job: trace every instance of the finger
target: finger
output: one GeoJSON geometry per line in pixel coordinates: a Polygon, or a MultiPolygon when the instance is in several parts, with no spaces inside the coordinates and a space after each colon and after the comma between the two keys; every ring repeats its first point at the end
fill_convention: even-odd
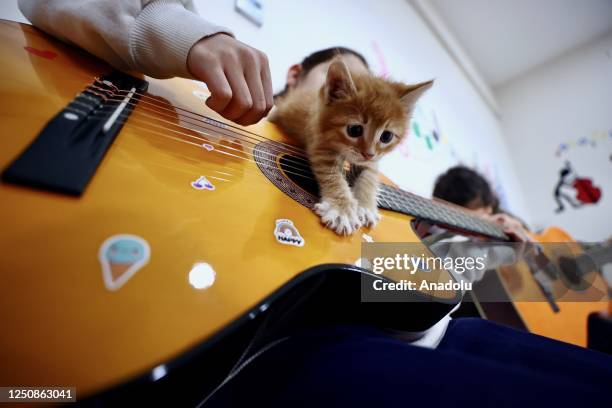
{"type": "Polygon", "coordinates": [[[225,70],[233,95],[231,101],[222,112],[223,116],[231,120],[235,121],[241,117],[251,109],[253,103],[246,80],[242,71],[243,70],[229,69],[225,70]]]}
{"type": "Polygon", "coordinates": [[[232,90],[228,81],[220,65],[208,69],[202,74],[201,79],[207,86],[211,93],[211,96],[206,101],[206,105],[215,111],[221,114],[231,101],[233,96],[232,90]]]}
{"type": "Polygon", "coordinates": [[[259,65],[254,64],[246,67],[245,73],[245,77],[251,97],[252,103],[251,109],[238,119],[237,122],[247,125],[258,122],[267,113],[266,106],[266,100],[260,73],[259,65]]]}
{"type": "Polygon", "coordinates": [[[518,230],[515,228],[504,228],[504,232],[505,232],[509,235],[515,240],[521,242],[525,242],[526,240],[526,236],[521,232],[523,231],[518,230]]]}
{"type": "Polygon", "coordinates": [[[261,68],[261,78],[265,97],[266,101],[266,115],[270,111],[274,104],[274,100],[272,83],[270,70],[268,60],[264,54],[263,62],[261,68]]]}

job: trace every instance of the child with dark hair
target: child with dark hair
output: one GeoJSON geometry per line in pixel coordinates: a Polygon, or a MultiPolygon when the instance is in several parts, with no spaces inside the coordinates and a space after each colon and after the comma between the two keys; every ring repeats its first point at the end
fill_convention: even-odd
{"type": "Polygon", "coordinates": [[[459,165],[451,168],[437,178],[433,191],[433,197],[439,199],[449,202],[473,211],[482,217],[501,226],[505,232],[512,236],[519,241],[531,241],[526,224],[516,217],[499,208],[499,201],[496,196],[487,180],[477,172],[467,167],[459,165]]]}
{"type": "Polygon", "coordinates": [[[363,72],[369,69],[368,63],[362,54],[354,50],[344,47],[337,46],[328,48],[314,52],[303,59],[301,63],[292,65],[289,69],[287,75],[285,88],[274,96],[276,98],[285,96],[288,91],[297,87],[309,86],[314,86],[319,87],[323,82],[324,77],[331,62],[334,58],[340,56],[347,65],[351,71],[363,72]]]}
{"type": "Polygon", "coordinates": [[[472,210],[485,209],[492,213],[497,204],[497,200],[488,182],[480,174],[473,170],[463,166],[457,166],[449,169],[437,178],[432,196],[472,210]]]}

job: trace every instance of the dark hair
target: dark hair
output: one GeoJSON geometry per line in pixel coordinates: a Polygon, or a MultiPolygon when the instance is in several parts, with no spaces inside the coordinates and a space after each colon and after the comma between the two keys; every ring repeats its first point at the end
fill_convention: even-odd
{"type": "Polygon", "coordinates": [[[474,200],[478,199],[483,207],[490,206],[496,208],[498,205],[498,201],[489,184],[485,178],[475,171],[463,166],[456,166],[449,169],[437,178],[434,188],[433,196],[455,204],[461,206],[465,206],[474,200]]]}
{"type": "MultiPolygon", "coordinates": [[[[312,53],[303,59],[303,60],[300,64],[302,68],[300,75],[301,77],[305,77],[313,68],[320,64],[328,61],[339,55],[352,55],[360,59],[367,68],[370,68],[365,58],[358,52],[345,47],[332,47],[326,49],[320,50],[312,53]]],[[[285,88],[280,92],[275,95],[275,97],[284,96],[289,89],[287,84],[285,88]]]]}

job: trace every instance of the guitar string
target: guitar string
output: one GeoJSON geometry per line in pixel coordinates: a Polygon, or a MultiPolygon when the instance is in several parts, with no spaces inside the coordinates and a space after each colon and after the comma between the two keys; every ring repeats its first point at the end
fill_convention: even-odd
{"type": "MultiPolygon", "coordinates": [[[[227,155],[239,159],[245,160],[257,164],[257,161],[249,159],[249,157],[254,157],[254,155],[245,151],[194,135],[168,128],[169,127],[159,126],[145,121],[146,126],[160,129],[188,137],[200,141],[208,142],[221,148],[233,150],[239,153],[237,154],[229,153],[218,149],[214,149],[211,151],[227,155]],[[239,155],[243,153],[246,157],[239,155]]],[[[302,177],[308,180],[315,181],[317,179],[309,175],[313,173],[304,173],[289,171],[283,168],[284,172],[302,177]]],[[[387,194],[383,190],[383,198],[392,199],[402,199],[402,197],[396,193],[391,192],[391,195],[387,194]]],[[[267,159],[261,159],[268,163],[272,163],[272,165],[265,164],[264,166],[268,168],[279,168],[275,160],[267,159]]],[[[191,144],[201,149],[201,145],[197,143],[186,141],[182,139],[171,137],[174,140],[191,144]]],[[[272,153],[264,152],[260,153],[266,153],[270,157],[276,158],[277,156],[272,153]]],[[[149,115],[144,115],[141,113],[134,111],[134,115],[142,115],[148,117],[152,117],[149,115]]],[[[134,121],[139,121],[136,123],[141,123],[139,117],[133,117],[134,121]]],[[[144,130],[148,130],[145,127],[139,127],[144,130]]],[[[163,134],[155,132],[155,134],[161,135],[163,134]]],[[[174,126],[181,127],[174,124],[174,126]]]]}
{"type": "MultiPolygon", "coordinates": [[[[141,101],[141,102],[155,107],[161,109],[172,112],[173,113],[164,114],[165,116],[174,118],[175,116],[183,120],[185,119],[191,119],[197,122],[186,122],[188,123],[200,126],[204,124],[217,128],[221,133],[226,134],[220,131],[228,131],[232,137],[239,138],[253,144],[258,144],[264,141],[274,142],[277,148],[282,148],[286,151],[295,154],[305,155],[305,151],[296,147],[292,149],[286,149],[287,146],[293,146],[288,144],[267,138],[263,138],[264,140],[257,139],[251,136],[241,134],[226,127],[230,126],[221,121],[204,116],[204,120],[181,114],[172,109],[165,108],[146,101],[141,101]],[[243,139],[244,137],[255,141],[250,141],[243,139]]],[[[139,102],[129,102],[128,105],[133,106],[139,105],[139,102]]],[[[118,102],[123,101],[122,99],[109,99],[109,100],[118,102]]],[[[99,110],[102,111],[110,108],[103,108],[99,110]]],[[[159,114],[163,114],[157,111],[153,111],[159,114]]]]}
{"type": "MultiPolygon", "coordinates": [[[[192,142],[187,142],[199,147],[202,150],[207,149],[203,147],[203,144],[209,144],[221,148],[235,151],[237,154],[231,153],[214,147],[211,151],[255,163],[258,161],[250,159],[255,156],[253,155],[254,148],[249,152],[218,142],[163,126],[153,124],[148,121],[144,121],[146,126],[156,128],[200,141],[205,143],[200,144],[192,142]]],[[[260,158],[267,163],[273,163],[270,165],[266,164],[265,167],[272,168],[278,168],[277,164],[275,160],[278,155],[264,151],[259,152],[266,155],[269,158],[260,158]]],[[[315,177],[310,176],[311,173],[300,171],[283,170],[285,173],[292,174],[312,181],[316,181],[315,177]]],[[[141,120],[136,116],[140,115],[148,117],[153,117],[140,112],[135,111],[130,114],[123,115],[121,118],[126,120],[130,116],[134,120],[141,120]]],[[[84,115],[87,113],[71,107],[69,109],[84,115]]],[[[186,142],[185,140],[173,137],[172,139],[179,141],[186,142]]],[[[296,170],[308,170],[307,166],[296,170]]],[[[186,128],[192,131],[202,133],[204,132],[186,128]]],[[[177,125],[173,124],[173,126],[182,127],[177,125]]],[[[286,166],[292,168],[296,169],[291,166],[286,166]]]]}
{"type": "MultiPolygon", "coordinates": [[[[441,205],[452,212],[458,213],[474,219],[475,216],[466,212],[464,208],[458,208],[451,203],[441,202],[436,202],[435,205],[441,205]]],[[[165,101],[160,101],[153,97],[146,94],[141,94],[137,92],[137,94],[155,101],[160,104],[163,104],[172,108],[179,109],[194,115],[206,118],[210,120],[207,116],[195,113],[179,107],[174,106],[165,101]]],[[[252,134],[258,137],[271,140],[255,133],[227,124],[235,129],[239,129],[252,134]]],[[[410,195],[414,198],[416,198],[422,201],[428,200],[411,193],[402,191],[402,192],[410,195]]],[[[105,85],[110,85],[119,92],[125,93],[129,91],[119,89],[113,84],[107,84],[105,85]]],[[[103,92],[108,92],[108,90],[95,86],[103,92]]],[[[296,146],[284,144],[291,148],[296,150],[296,146]]],[[[479,218],[479,220],[490,224],[497,225],[486,221],[479,218]]],[[[161,109],[172,110],[174,109],[163,108],[159,106],[161,109]]],[[[272,141],[276,144],[284,142],[272,141]]],[[[220,121],[212,119],[215,123],[220,121]]],[[[97,77],[96,82],[100,82],[97,77]]]]}
{"type": "MultiPolygon", "coordinates": [[[[422,202],[425,201],[427,206],[434,207],[439,207],[440,203],[433,203],[426,199],[410,193],[401,191],[401,195],[397,193],[392,191],[390,196],[383,191],[385,190],[379,190],[379,194],[382,199],[389,199],[393,202],[393,199],[397,199],[401,201],[405,201],[405,197],[402,197],[407,194],[418,200],[422,202]]],[[[476,217],[470,214],[466,214],[465,211],[458,211],[457,209],[451,208],[450,211],[452,212],[461,214],[473,223],[480,224],[485,224],[489,226],[493,226],[497,232],[500,228],[495,224],[486,221],[476,217]]],[[[206,129],[210,126],[214,127],[217,132],[221,133],[226,136],[228,135],[224,133],[218,129],[224,129],[219,126],[216,126],[207,122],[201,122],[206,125],[206,129]]],[[[203,132],[162,120],[163,121],[171,124],[171,125],[184,128],[194,132],[203,133],[203,132]]],[[[272,141],[274,145],[282,144],[282,142],[278,142],[264,137],[261,138],[272,141]]],[[[200,139],[192,135],[182,133],[188,137],[193,137],[199,140],[208,141],[205,139],[200,139]]],[[[311,177],[307,176],[304,174],[297,174],[297,175],[313,180],[315,180],[311,177]]],[[[240,156],[232,155],[233,156],[242,159],[252,161],[248,159],[240,156]]],[[[217,120],[212,119],[215,123],[219,123],[225,125],[224,123],[217,120]]],[[[205,127],[202,125],[189,122],[188,123],[198,126],[205,127]]],[[[242,140],[247,143],[254,144],[250,141],[242,140]]],[[[277,168],[276,162],[274,162],[274,168],[277,168]]],[[[103,92],[108,92],[110,91],[102,89],[103,92]]],[[[156,111],[150,110],[158,114],[161,114],[156,111]]],[[[161,120],[157,118],[153,117],[155,120],[161,120]]],[[[173,109],[167,109],[160,107],[162,109],[169,110],[173,109]]],[[[187,117],[191,119],[195,119],[196,118],[187,117]]],[[[223,146],[224,148],[228,148],[228,146],[223,146]]],[[[286,171],[286,172],[296,174],[295,173],[286,171]]],[[[85,104],[84,105],[89,107],[89,105],[85,104]]],[[[109,99],[106,96],[105,99],[109,99]]],[[[294,147],[290,145],[286,146],[294,147]]],[[[396,202],[391,204],[397,204],[396,202]]],[[[171,131],[171,129],[166,129],[171,131]]],[[[155,99],[150,97],[148,98],[155,99]]],[[[201,116],[206,116],[202,115],[198,115],[201,116]]],[[[209,141],[213,143],[215,142],[209,141]]],[[[147,116],[151,115],[144,115],[147,116]]],[[[176,132],[181,133],[183,132],[176,132]]],[[[101,109],[98,110],[101,111],[101,109]]]]}
{"type": "MultiPolygon", "coordinates": [[[[459,208],[457,208],[450,203],[447,203],[441,201],[435,204],[440,204],[444,205],[446,204],[446,208],[450,208],[451,211],[456,210],[454,211],[465,212],[465,209],[459,208]]],[[[427,200],[411,193],[405,192],[409,194],[410,194],[415,198],[417,198],[421,200],[427,200]]],[[[309,167],[307,163],[307,159],[304,159],[303,161],[305,165],[309,167]]],[[[167,121],[165,122],[169,123],[174,126],[181,126],[167,121]]],[[[276,145],[283,142],[281,142],[273,141],[275,146],[276,145]]],[[[108,92],[108,90],[100,88],[100,90],[104,92],[108,92]]],[[[185,128],[193,131],[197,131],[195,130],[187,127],[183,127],[185,128]]],[[[187,123],[193,124],[197,126],[201,126],[199,124],[195,124],[191,122],[187,123]]],[[[220,121],[214,120],[213,120],[216,124],[220,121]]],[[[216,126],[214,126],[218,129],[216,130],[223,129],[216,126]]],[[[209,125],[207,121],[202,123],[209,125]]],[[[167,109],[165,110],[170,110],[174,112],[172,109],[167,109]]],[[[203,115],[199,115],[204,117],[206,117],[203,115]]],[[[247,143],[251,143],[253,142],[249,142],[247,143]]],[[[173,105],[168,105],[171,106],[173,105]]]]}
{"type": "MultiPolygon", "coordinates": [[[[132,112],[124,113],[119,116],[121,119],[125,119],[132,115],[142,115],[157,121],[165,123],[180,129],[185,129],[191,132],[202,134],[214,139],[218,139],[219,135],[214,135],[214,133],[219,133],[224,136],[228,136],[232,139],[239,140],[252,145],[254,147],[243,146],[254,153],[256,145],[252,142],[243,140],[227,134],[219,132],[217,126],[205,124],[193,124],[205,130],[198,130],[162,119],[157,116],[150,115],[145,112],[156,112],[146,108],[141,108],[144,112],[137,110],[132,112]],[[211,131],[213,134],[206,132],[211,131]]],[[[174,130],[167,126],[161,126],[150,123],[149,125],[176,133],[204,142],[201,146],[206,143],[213,145],[236,151],[242,154],[247,154],[241,149],[237,149],[212,140],[185,132],[174,130]]],[[[311,178],[303,171],[311,169],[306,158],[299,158],[303,160],[299,163],[294,160],[289,159],[296,156],[289,156],[285,159],[290,163],[299,165],[300,167],[289,165],[286,166],[293,169],[293,174],[300,175],[307,178],[311,178]]],[[[275,159],[278,155],[264,151],[259,152],[269,157],[275,159]]],[[[67,108],[74,110],[83,115],[86,115],[86,112],[78,110],[73,107],[67,108]]],[[[95,112],[93,115],[89,115],[89,118],[99,118],[104,116],[97,116],[95,112]]],[[[78,101],[72,102],[80,105],[89,106],[78,101]]],[[[285,151],[278,151],[278,152],[290,154],[285,151]]],[[[265,159],[269,161],[275,161],[273,160],[265,159]]]]}
{"type": "MultiPolygon", "coordinates": [[[[201,141],[209,142],[222,148],[235,150],[247,156],[255,157],[254,156],[240,150],[206,139],[200,138],[196,136],[164,127],[153,125],[147,121],[142,121],[136,117],[131,117],[130,126],[134,126],[147,132],[179,142],[186,143],[198,148],[200,151],[204,150],[207,152],[222,154],[229,157],[246,161],[260,165],[266,168],[275,169],[279,168],[275,160],[263,159],[266,163],[259,163],[255,160],[218,149],[214,149],[210,151],[203,149],[201,144],[153,131],[149,127],[153,126],[153,127],[179,134],[201,141]],[[148,127],[138,126],[139,123],[144,123],[148,127]],[[267,163],[272,163],[271,165],[267,163]]],[[[310,177],[305,173],[297,173],[283,169],[284,174],[285,173],[296,175],[312,181],[316,181],[314,177],[310,177]]],[[[86,113],[73,108],[67,108],[82,114],[85,115],[86,113]]],[[[254,173],[259,176],[261,175],[261,171],[255,171],[254,173]]],[[[225,167],[231,170],[240,170],[226,166],[225,167]]],[[[233,175],[230,173],[223,173],[227,175],[233,175]]],[[[272,156],[276,157],[272,153],[268,153],[272,156]]]]}
{"type": "MultiPolygon", "coordinates": [[[[160,108],[173,111],[178,109],[190,114],[225,125],[230,128],[252,135],[251,138],[258,137],[258,141],[265,140],[269,140],[282,145],[292,151],[296,151],[304,155],[305,151],[303,149],[294,145],[283,142],[276,141],[243,128],[227,123],[221,122],[217,119],[211,118],[203,114],[197,113],[178,106],[173,105],[166,101],[160,100],[154,96],[153,96],[148,93],[140,93],[135,90],[134,94],[144,98],[152,99],[160,108]]],[[[118,93],[122,93],[126,94],[132,91],[125,90],[121,90],[111,83],[106,84],[98,78],[96,78],[96,82],[100,82],[104,85],[111,86],[116,89],[118,93]]],[[[95,85],[94,84],[93,87],[103,92],[113,92],[95,85]]]]}
{"type": "MultiPolygon", "coordinates": [[[[466,213],[465,209],[461,208],[458,208],[450,203],[446,203],[446,202],[441,201],[439,202],[434,203],[436,204],[440,204],[451,211],[455,212],[466,213]]],[[[425,199],[411,193],[405,192],[410,195],[414,198],[416,198],[422,201],[428,199],[425,199]]],[[[282,142],[273,141],[275,146],[276,145],[282,143],[282,142]]],[[[307,159],[303,159],[304,164],[309,167],[307,163],[307,159]]],[[[103,92],[108,92],[108,90],[100,88],[99,89],[103,92]]],[[[205,115],[202,115],[196,114],[192,112],[193,114],[201,116],[207,118],[205,115]]],[[[175,111],[171,109],[160,108],[162,109],[169,110],[173,112],[175,111]]],[[[214,123],[219,123],[219,121],[213,119],[214,123]]],[[[199,125],[191,122],[187,122],[195,125],[199,125]]],[[[186,129],[193,130],[193,129],[186,127],[185,126],[186,129]]],[[[173,106],[171,105],[170,105],[166,102],[165,104],[169,106],[173,106]]],[[[219,132],[219,127],[215,126],[219,132]]],[[[467,216],[472,216],[472,215],[468,213],[467,216]]],[[[155,98],[149,97],[150,98],[156,100],[155,98]]],[[[170,123],[174,126],[176,124],[170,123]]],[[[209,123],[207,122],[203,122],[207,124],[209,123]]],[[[151,105],[155,106],[155,104],[151,105]]],[[[287,158],[284,159],[287,160],[287,158]]],[[[123,91],[126,92],[128,91],[123,91]]],[[[251,143],[253,142],[248,142],[251,143]]]]}
{"type": "MultiPolygon", "coordinates": [[[[414,215],[415,211],[414,210],[406,209],[405,200],[406,202],[406,195],[422,202],[425,202],[425,205],[440,210],[439,203],[433,203],[426,199],[410,193],[399,190],[395,193],[395,189],[390,191],[390,194],[385,192],[385,190],[379,190],[377,194],[381,199],[386,201],[387,206],[392,209],[399,209],[405,211],[414,215]],[[401,194],[397,193],[401,191],[401,194]],[[403,207],[399,207],[403,205],[403,207]]],[[[190,137],[200,141],[209,141],[186,133],[150,124],[149,122],[145,122],[148,126],[152,126],[190,137]]],[[[455,210],[454,213],[464,213],[464,214],[472,224],[483,224],[483,220],[476,218],[470,214],[466,214],[462,211],[455,210]]],[[[247,158],[226,152],[215,150],[213,151],[240,159],[250,161],[256,163],[256,162],[247,158]]],[[[291,173],[312,180],[316,180],[304,174],[296,173],[291,171],[285,170],[285,173],[291,173]]],[[[172,137],[170,137],[171,139],[191,144],[200,148],[200,145],[195,143],[172,137]]],[[[278,167],[275,161],[273,161],[274,165],[266,165],[263,167],[272,168],[276,168],[278,167]]],[[[210,141],[210,142],[224,148],[233,148],[210,141]]],[[[438,214],[438,221],[445,221],[441,218],[441,214],[438,214]]],[[[482,227],[480,227],[480,231],[476,229],[476,232],[482,232],[482,227]]],[[[240,152],[248,156],[248,153],[240,152]]],[[[271,160],[266,160],[267,162],[271,162],[271,160]]],[[[256,172],[258,176],[261,173],[256,172]]],[[[126,115],[122,120],[127,118],[126,115]]],[[[491,223],[486,222],[489,226],[491,223]]],[[[79,113],[85,114],[85,112],[81,112],[79,113]]],[[[451,220],[450,224],[454,224],[451,220]]],[[[150,116],[149,114],[144,116],[150,116]]],[[[474,228],[472,225],[472,231],[474,228]]],[[[232,149],[238,151],[237,149],[232,149]]]]}
{"type": "MultiPolygon", "coordinates": [[[[188,130],[194,132],[201,133],[211,136],[205,132],[197,130],[174,123],[160,119],[156,117],[152,117],[153,119],[168,123],[173,126],[180,127],[188,130]]],[[[204,125],[193,124],[197,126],[204,127],[209,131],[212,127],[216,131],[226,135],[219,130],[223,128],[218,127],[205,122],[204,121],[204,125]]],[[[297,170],[305,170],[310,169],[306,162],[307,159],[304,159],[303,162],[305,166],[301,168],[297,168],[292,166],[287,166],[297,170]]],[[[209,141],[205,139],[200,139],[193,135],[189,134],[185,134],[185,136],[191,137],[198,140],[209,141]]],[[[290,172],[290,173],[299,175],[312,180],[313,178],[305,175],[294,172],[290,172]]],[[[224,148],[228,148],[243,153],[241,149],[234,149],[230,147],[223,145],[224,148]]],[[[268,152],[260,152],[267,154],[275,159],[277,156],[271,153],[269,155],[268,152]]],[[[248,141],[246,143],[254,143],[248,141]]],[[[287,161],[291,161],[286,158],[285,159],[287,161]]],[[[219,144],[211,141],[214,144],[219,144]]],[[[402,198],[396,195],[395,197],[402,198]]],[[[414,195],[415,198],[419,196],[414,195]]],[[[136,110],[135,113],[139,113],[136,110]]],[[[150,115],[144,115],[150,117],[150,115]]],[[[158,112],[152,111],[156,113],[158,112]]],[[[174,132],[174,130],[170,130],[174,132]]],[[[234,137],[233,135],[230,137],[234,137]]],[[[275,165],[276,167],[276,162],[275,165]]]]}
{"type": "MultiPolygon", "coordinates": [[[[217,143],[211,140],[199,138],[191,134],[180,132],[164,127],[153,125],[153,126],[174,132],[179,133],[192,138],[225,148],[226,149],[234,150],[240,154],[248,154],[239,149],[236,149],[226,145],[217,143]]],[[[198,123],[188,122],[188,123],[205,129],[214,133],[219,133],[224,136],[228,136],[221,127],[205,122],[198,123]]],[[[214,137],[216,137],[204,131],[195,129],[161,119],[156,116],[144,115],[156,120],[165,122],[173,126],[185,129],[189,131],[214,137]]],[[[305,174],[300,172],[309,168],[306,159],[298,158],[303,166],[299,168],[288,165],[287,166],[298,171],[298,172],[287,171],[299,176],[312,179],[312,178],[305,174]]],[[[241,138],[240,135],[230,134],[229,137],[238,140],[255,145],[255,143],[241,138]]],[[[296,156],[289,156],[289,158],[285,157],[285,160],[289,162],[296,163],[295,159],[290,159],[296,156]]],[[[78,104],[91,108],[91,106],[85,103],[78,101],[72,101],[78,104]]],[[[277,157],[273,153],[261,152],[269,157],[277,157]]],[[[278,145],[281,143],[272,143],[278,152],[278,145]]],[[[159,112],[150,109],[148,110],[159,115],[159,112]]],[[[126,117],[130,114],[123,114],[122,118],[126,117]]],[[[104,109],[97,109],[98,113],[104,109]]],[[[106,99],[108,99],[103,95],[99,95],[106,99]]],[[[233,155],[224,151],[223,153],[233,155]]],[[[80,114],[87,114],[81,111],[80,114]]],[[[79,111],[73,107],[71,109],[79,111]]],[[[216,123],[221,123],[218,121],[213,121],[216,123]]],[[[133,106],[134,102],[129,104],[133,106]]],[[[234,156],[243,158],[240,156],[232,155],[234,156]]],[[[134,112],[141,114],[139,111],[134,112]]],[[[272,160],[265,160],[269,162],[272,160]]]]}
{"type": "MultiPolygon", "coordinates": [[[[296,156],[291,156],[287,157],[284,157],[284,160],[291,163],[296,163],[301,166],[300,168],[289,165],[286,166],[298,171],[288,171],[289,173],[298,175],[307,179],[316,180],[310,176],[310,167],[306,158],[298,158],[302,161],[298,164],[295,160],[291,160],[296,156]],[[306,174],[299,172],[304,170],[308,170],[306,174]]],[[[227,133],[223,132],[223,128],[207,122],[194,123],[192,122],[186,122],[193,125],[204,128],[207,130],[212,130],[225,136],[228,136],[227,133]]],[[[164,122],[176,127],[185,129],[191,132],[195,132],[210,135],[205,132],[188,127],[175,123],[161,119],[156,116],[144,115],[150,117],[158,121],[164,122]]],[[[225,145],[221,145],[206,139],[201,139],[191,134],[180,132],[185,136],[208,142],[217,145],[234,150],[239,151],[238,149],[234,149],[225,145]]],[[[255,146],[256,143],[240,138],[241,135],[230,134],[230,138],[238,139],[255,146]]],[[[280,143],[266,138],[266,140],[270,140],[273,148],[278,151],[284,151],[277,148],[280,143]]],[[[91,108],[91,106],[85,103],[78,101],[73,101],[74,103],[91,108]]],[[[277,155],[266,152],[259,152],[275,159],[277,155]]],[[[159,112],[141,107],[140,109],[145,110],[159,114],[159,112]]],[[[160,127],[176,133],[178,132],[166,127],[160,127]]],[[[131,113],[127,113],[122,115],[124,118],[131,113]]],[[[134,102],[128,104],[132,106],[136,106],[134,102]]],[[[98,109],[99,112],[109,108],[98,109]]],[[[134,113],[142,113],[135,110],[134,113]]],[[[81,111],[81,115],[86,113],[81,111]]],[[[215,120],[215,124],[220,122],[215,120]]],[[[103,97],[105,95],[99,95],[103,97]]]]}
{"type": "MultiPolygon", "coordinates": [[[[188,119],[193,119],[197,121],[196,123],[184,120],[182,121],[195,126],[202,127],[208,130],[214,128],[217,133],[237,139],[241,140],[254,146],[262,142],[262,141],[253,142],[253,141],[243,139],[240,134],[233,133],[229,130],[230,134],[223,132],[227,129],[213,123],[198,120],[187,116],[188,119]]],[[[297,170],[309,169],[310,167],[307,157],[295,156],[295,151],[289,151],[286,149],[281,148],[282,142],[266,139],[270,141],[272,146],[277,151],[282,151],[291,154],[286,160],[294,164],[302,166],[302,168],[292,167],[297,170]]],[[[195,129],[181,125],[181,124],[161,119],[155,116],[153,119],[165,122],[173,126],[175,126],[192,131],[204,133],[195,129]]],[[[156,113],[157,115],[161,115],[161,113],[151,109],[140,107],[140,109],[156,113]]],[[[74,100],[73,103],[89,107],[89,105],[83,102],[74,100]]],[[[128,102],[128,106],[137,106],[137,102],[128,102]]],[[[96,110],[99,112],[103,112],[110,108],[104,108],[96,110]]],[[[174,119],[175,117],[169,113],[164,116],[174,119]]],[[[221,125],[226,125],[216,120],[212,120],[216,123],[221,123],[221,125]]]]}
{"type": "MultiPolygon", "coordinates": [[[[149,127],[153,126],[153,127],[189,137],[199,141],[210,142],[222,148],[228,148],[239,152],[249,156],[249,154],[234,148],[186,133],[160,126],[155,125],[135,117],[133,117],[131,121],[137,124],[143,123],[149,127]]],[[[240,156],[235,154],[226,152],[218,149],[214,149],[211,151],[206,150],[206,152],[214,152],[238,159],[261,165],[267,168],[277,169],[278,167],[276,161],[265,159],[264,160],[269,163],[273,163],[272,165],[260,163],[247,157],[240,156]]],[[[136,125],[138,128],[159,136],[169,138],[178,142],[186,143],[192,145],[200,150],[203,150],[201,144],[182,139],[175,137],[169,136],[165,134],[153,131],[146,127],[136,125]]],[[[379,193],[382,198],[390,200],[397,199],[401,199],[401,197],[392,191],[388,191],[380,190],[379,193]]],[[[316,179],[307,175],[304,173],[297,173],[283,169],[285,173],[293,174],[315,182],[316,179]]],[[[261,175],[261,171],[256,171],[254,174],[261,175]]],[[[233,168],[225,166],[232,170],[238,170],[233,168]]],[[[82,114],[86,112],[77,111],[82,114]]],[[[227,173],[225,174],[232,175],[231,173],[227,173]]],[[[69,109],[75,110],[73,107],[69,109]]]]}
{"type": "MultiPolygon", "coordinates": [[[[387,207],[391,209],[402,209],[414,215],[418,213],[414,211],[410,211],[405,204],[407,202],[406,194],[411,194],[397,189],[397,190],[393,188],[388,190],[378,190],[377,195],[380,199],[386,201],[387,207]],[[399,207],[403,204],[404,204],[403,208],[399,207]]],[[[139,128],[159,136],[169,138],[180,142],[187,143],[201,149],[199,144],[197,143],[173,137],[157,132],[155,132],[141,126],[138,126],[139,128]]],[[[275,161],[273,165],[258,163],[256,161],[240,156],[229,154],[229,156],[234,158],[248,161],[262,166],[268,168],[276,169],[279,167],[275,161]]],[[[261,176],[261,172],[257,170],[246,169],[248,174],[257,176],[255,180],[268,182],[258,176],[261,176]]],[[[418,197],[427,205],[432,205],[427,199],[418,197]]],[[[226,165],[225,168],[235,171],[242,171],[226,165]]],[[[438,221],[445,221],[442,216],[438,213],[438,221]]],[[[227,154],[226,152],[216,150],[218,153],[227,154]]],[[[224,173],[225,175],[236,176],[231,173],[224,173]]],[[[284,169],[282,169],[286,173],[293,173],[284,169]]],[[[304,175],[298,174],[300,176],[305,177],[304,175]]],[[[474,222],[474,219],[468,220],[474,222]]],[[[231,180],[223,180],[227,182],[231,180]]],[[[313,180],[313,179],[309,177],[307,178],[313,180]]]]}
{"type": "MultiPolygon", "coordinates": [[[[410,213],[412,211],[406,210],[405,200],[406,202],[406,196],[411,197],[413,201],[416,200],[421,202],[421,203],[425,202],[425,206],[429,207],[433,207],[434,209],[439,210],[445,207],[440,207],[439,203],[433,203],[427,200],[416,195],[398,190],[401,194],[393,192],[389,195],[390,194],[385,194],[384,190],[379,190],[378,195],[381,199],[386,201],[389,208],[394,209],[395,204],[395,209],[399,209],[410,213]],[[404,208],[400,207],[403,203],[404,208]]],[[[464,215],[465,221],[470,228],[470,223],[473,224],[477,224],[478,230],[482,231],[483,227],[481,220],[475,221],[476,219],[472,215],[468,214],[469,215],[464,215]]],[[[193,135],[175,131],[166,127],[160,127],[146,122],[148,126],[152,126],[184,135],[195,139],[201,141],[207,139],[201,139],[193,135]]],[[[231,149],[236,151],[242,154],[248,155],[249,154],[237,149],[235,149],[226,145],[223,145],[210,141],[214,144],[218,145],[226,149],[231,149]]],[[[221,151],[221,153],[229,155],[238,158],[246,160],[251,161],[250,159],[244,157],[221,151]]],[[[288,170],[285,170],[286,173],[296,174],[302,177],[313,180],[313,178],[307,176],[303,174],[296,173],[288,170]]],[[[448,211],[454,212],[456,214],[464,211],[455,211],[457,210],[452,208],[448,211]]],[[[263,166],[269,168],[276,168],[277,166],[276,162],[271,166],[263,166]]],[[[441,216],[441,214],[437,214],[439,216],[437,217],[438,221],[444,221],[441,216]]],[[[448,222],[451,224],[457,224],[456,215],[454,222],[448,222]]],[[[496,227],[495,232],[499,235],[498,229],[496,227]]],[[[171,124],[174,126],[181,127],[173,123],[171,124]]],[[[195,131],[190,128],[186,128],[192,131],[195,131]]],[[[275,155],[271,153],[270,155],[275,157],[275,155]]],[[[476,228],[472,225],[471,228],[472,229],[476,228]]],[[[452,215],[449,216],[453,219],[452,215]]],[[[191,143],[197,146],[197,144],[191,143]]],[[[271,160],[265,160],[269,162],[271,160]]],[[[448,216],[450,214],[444,214],[448,216]]],[[[435,216],[436,214],[431,214],[435,216]]],[[[462,224],[464,226],[467,224],[462,224]]],[[[160,119],[154,118],[158,120],[160,119]]],[[[414,213],[414,209],[412,212],[414,213]]]]}

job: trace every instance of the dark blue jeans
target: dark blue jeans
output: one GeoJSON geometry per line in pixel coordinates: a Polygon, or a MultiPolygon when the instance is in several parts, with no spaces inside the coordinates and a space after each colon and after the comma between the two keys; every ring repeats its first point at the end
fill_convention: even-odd
{"type": "Polygon", "coordinates": [[[477,406],[514,407],[530,406],[547,407],[575,407],[610,406],[612,399],[612,356],[505,327],[481,319],[461,318],[452,321],[441,344],[434,350],[417,347],[396,339],[378,328],[357,326],[338,326],[307,332],[291,337],[261,355],[215,393],[205,406],[227,406],[348,407],[464,406],[472,408],[477,406]]]}

